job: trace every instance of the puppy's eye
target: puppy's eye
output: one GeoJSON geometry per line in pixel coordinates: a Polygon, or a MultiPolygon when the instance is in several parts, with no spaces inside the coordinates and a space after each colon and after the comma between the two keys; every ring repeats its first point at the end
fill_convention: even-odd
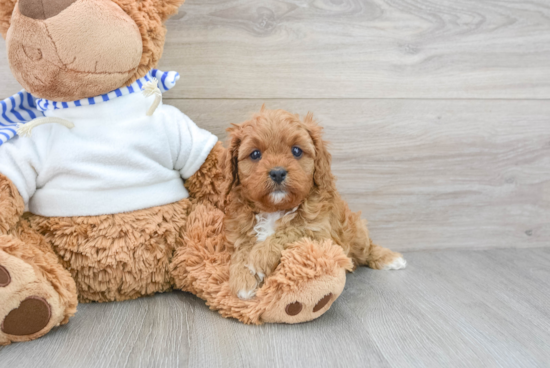
{"type": "Polygon", "coordinates": [[[260,150],[255,150],[250,154],[250,157],[253,161],[257,161],[261,159],[262,156],[260,150]]]}
{"type": "Polygon", "coordinates": [[[293,147],[292,148],[292,153],[294,157],[299,158],[303,155],[303,151],[299,147],[295,146],[293,147]]]}

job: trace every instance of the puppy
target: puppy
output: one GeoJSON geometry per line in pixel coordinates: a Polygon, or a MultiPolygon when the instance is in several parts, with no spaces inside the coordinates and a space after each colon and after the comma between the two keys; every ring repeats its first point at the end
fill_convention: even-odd
{"type": "Polygon", "coordinates": [[[355,266],[366,265],[374,269],[400,269],[406,267],[406,262],[401,255],[372,243],[365,222],[360,217],[360,213],[351,212],[346,202],[342,200],[335,186],[335,179],[330,169],[331,157],[322,138],[322,128],[316,124],[310,112],[302,121],[298,116],[282,110],[268,110],[263,107],[261,111],[250,120],[227,129],[230,135],[228,148],[223,165],[228,179],[225,226],[229,245],[234,248],[230,268],[230,284],[232,291],[241,299],[251,299],[261,283],[277,266],[285,247],[305,237],[315,240],[330,239],[343,248],[345,252],[353,261],[355,266]]]}

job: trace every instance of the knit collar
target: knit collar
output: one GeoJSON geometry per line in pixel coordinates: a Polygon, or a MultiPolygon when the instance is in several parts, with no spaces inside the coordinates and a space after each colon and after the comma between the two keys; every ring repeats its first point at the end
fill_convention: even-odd
{"type": "Polygon", "coordinates": [[[129,86],[120,88],[103,95],[83,99],[70,102],[57,102],[44,99],[36,99],[36,103],[37,109],[43,112],[50,110],[62,109],[97,104],[137,92],[141,92],[145,83],[150,82],[153,78],[157,78],[161,92],[165,92],[172,88],[179,79],[180,77],[178,72],[163,72],[156,69],[153,69],[143,77],[137,80],[129,86]]]}
{"type": "Polygon", "coordinates": [[[23,90],[12,96],[0,102],[0,146],[7,141],[17,135],[16,129],[18,125],[27,123],[37,118],[41,118],[45,116],[44,112],[49,111],[62,109],[75,108],[80,106],[93,105],[105,102],[124,96],[138,92],[142,92],[144,86],[154,78],[158,79],[158,87],[161,92],[165,92],[172,88],[180,78],[179,73],[173,71],[165,72],[155,69],[153,69],[143,77],[137,80],[129,86],[120,88],[103,95],[69,102],[58,102],[37,98],[28,92],[23,90]]]}

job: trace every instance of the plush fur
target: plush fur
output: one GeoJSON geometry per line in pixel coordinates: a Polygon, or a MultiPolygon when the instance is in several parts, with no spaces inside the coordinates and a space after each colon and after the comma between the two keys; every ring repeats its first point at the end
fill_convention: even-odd
{"type": "Polygon", "coordinates": [[[33,229],[44,236],[59,256],[62,266],[70,271],[79,291],[78,296],[79,302],[96,302],[119,301],[136,298],[171,289],[169,266],[174,250],[183,244],[182,237],[186,222],[189,200],[183,200],[176,203],[133,212],[102,216],[61,218],[51,217],[30,216],[29,220],[33,229]]]}
{"type": "Polygon", "coordinates": [[[353,260],[354,266],[366,265],[375,269],[382,269],[403,257],[399,254],[372,243],[365,222],[360,217],[360,213],[353,213],[337,192],[334,177],[331,171],[331,156],[327,149],[327,144],[322,138],[322,130],[309,113],[302,121],[298,116],[282,110],[267,110],[263,107],[261,112],[248,121],[228,129],[231,136],[226,163],[227,175],[231,177],[226,215],[227,239],[235,251],[231,260],[230,283],[233,293],[244,298],[252,297],[265,276],[269,276],[279,264],[283,250],[291,244],[306,239],[321,241],[330,240],[343,248],[345,254],[353,260]],[[276,227],[270,236],[259,237],[257,223],[265,215],[277,214],[276,227]],[[287,173],[284,181],[279,184],[270,177],[270,172],[275,169],[284,169],[287,173]],[[302,153],[297,157],[291,152],[296,146],[302,153]],[[261,151],[261,159],[250,156],[255,151],[261,151]]]}
{"type": "Polygon", "coordinates": [[[112,0],[123,9],[137,25],[142,39],[143,51],[139,65],[134,75],[129,78],[125,85],[129,85],[138,79],[143,77],[148,71],[157,66],[163,52],[164,45],[166,34],[166,29],[164,22],[173,15],[177,13],[179,7],[182,6],[185,0],[144,0],[140,1],[130,0],[112,0]]]}

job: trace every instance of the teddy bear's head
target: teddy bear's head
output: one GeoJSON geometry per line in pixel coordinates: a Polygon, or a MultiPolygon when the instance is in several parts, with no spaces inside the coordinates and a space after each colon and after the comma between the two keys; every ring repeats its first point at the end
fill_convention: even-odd
{"type": "Polygon", "coordinates": [[[183,0],[0,0],[0,32],[6,40],[10,68],[16,79],[25,89],[37,97],[55,101],[71,101],[105,94],[120,87],[129,85],[155,67],[162,54],[166,30],[163,22],[177,12],[178,7],[183,4],[183,0]]]}

